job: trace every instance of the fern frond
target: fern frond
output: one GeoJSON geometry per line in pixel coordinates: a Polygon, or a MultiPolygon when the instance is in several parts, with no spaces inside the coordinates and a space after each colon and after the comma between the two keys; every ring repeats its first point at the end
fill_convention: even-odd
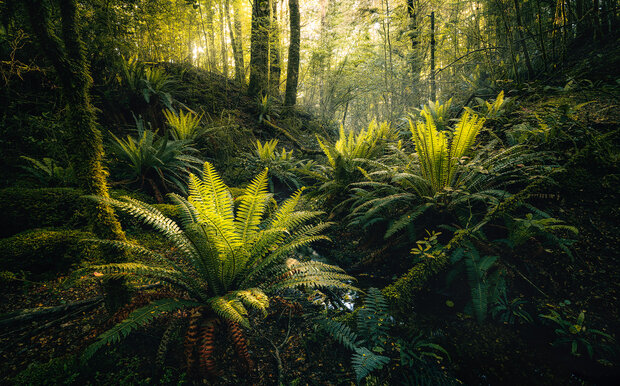
{"type": "Polygon", "coordinates": [[[258,227],[264,212],[267,202],[271,197],[267,192],[268,177],[267,176],[268,169],[266,167],[262,172],[257,175],[245,190],[240,200],[239,208],[237,213],[237,217],[235,221],[236,229],[242,243],[246,243],[258,231],[258,227]]]}
{"type": "Polygon", "coordinates": [[[380,369],[391,360],[389,357],[376,354],[364,347],[357,347],[351,359],[357,379],[358,383],[369,374],[373,371],[380,369]]]}
{"type": "Polygon", "coordinates": [[[221,318],[235,322],[249,328],[249,322],[247,319],[247,311],[241,302],[241,301],[236,298],[231,299],[229,296],[210,298],[208,302],[209,303],[213,311],[218,314],[221,318]]]}
{"type": "Polygon", "coordinates": [[[331,319],[325,319],[320,322],[321,327],[333,338],[348,349],[354,352],[358,346],[357,342],[359,337],[352,331],[350,327],[344,324],[331,319]]]}

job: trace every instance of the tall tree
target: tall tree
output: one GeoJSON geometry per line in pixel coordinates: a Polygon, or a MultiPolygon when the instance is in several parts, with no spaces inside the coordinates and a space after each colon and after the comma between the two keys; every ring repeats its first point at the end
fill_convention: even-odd
{"type": "MultiPolygon", "coordinates": [[[[77,18],[77,0],[62,0],[58,2],[61,18],[62,41],[54,32],[47,3],[42,0],[31,0],[26,3],[32,28],[37,37],[42,50],[53,65],[60,81],[62,94],[66,107],[66,127],[68,134],[66,143],[71,163],[81,188],[88,194],[110,198],[106,181],[107,174],[102,165],[102,160],[104,155],[101,132],[97,129],[95,113],[89,97],[89,89],[92,82],[86,61],[84,44],[81,39],[77,18]]],[[[100,237],[126,241],[125,235],[111,207],[104,202],[98,201],[90,204],[87,208],[93,231],[100,237]]],[[[106,286],[111,309],[117,307],[127,296],[120,281],[112,281],[106,286]]],[[[119,257],[117,253],[107,257],[111,260],[119,257]]]]}
{"type": "Polygon", "coordinates": [[[236,18],[235,21],[235,28],[233,28],[233,23],[231,22],[230,11],[230,0],[225,0],[224,5],[225,15],[227,24],[229,31],[235,66],[235,80],[240,83],[243,83],[244,77],[244,73],[243,54],[240,39],[241,41],[240,24],[239,27],[239,31],[236,30],[236,18]]]}
{"type": "Polygon", "coordinates": [[[248,89],[248,95],[257,96],[268,91],[269,36],[270,14],[269,0],[254,0],[252,9],[251,36],[251,42],[250,79],[248,89]]]}
{"type": "Polygon", "coordinates": [[[290,37],[287,70],[287,76],[285,96],[285,105],[292,106],[296,104],[299,71],[300,57],[300,21],[299,0],[289,0],[290,26],[290,37]]]}
{"type": "Polygon", "coordinates": [[[279,25],[277,15],[277,0],[271,0],[271,12],[269,34],[269,79],[270,95],[279,98],[280,92],[279,88],[280,84],[281,70],[280,47],[280,38],[279,25]]]}

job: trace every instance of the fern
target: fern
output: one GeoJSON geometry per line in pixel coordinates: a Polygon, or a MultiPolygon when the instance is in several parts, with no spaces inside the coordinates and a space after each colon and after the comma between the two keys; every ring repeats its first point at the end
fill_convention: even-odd
{"type": "Polygon", "coordinates": [[[352,357],[352,362],[358,383],[369,374],[373,371],[381,369],[386,364],[390,361],[389,357],[376,354],[364,347],[357,347],[352,357]]]}
{"type": "MultiPolygon", "coordinates": [[[[271,196],[266,190],[266,170],[259,174],[240,196],[239,208],[235,212],[231,193],[210,163],[205,163],[202,180],[191,174],[188,199],[172,195],[181,212],[181,225],[162,215],[156,208],[125,196],[119,200],[98,198],[137,218],[158,231],[171,241],[178,251],[178,258],[171,259],[137,245],[106,240],[97,241],[129,250],[144,261],[130,263],[99,265],[85,269],[113,276],[126,275],[163,281],[185,294],[189,299],[176,302],[199,305],[202,313],[211,313],[244,326],[249,327],[248,313],[253,310],[265,314],[269,303],[269,294],[285,288],[333,288],[352,289],[353,278],[337,267],[313,261],[287,263],[286,259],[300,247],[328,237],[321,234],[331,223],[310,224],[321,212],[295,211],[301,197],[301,191],[297,192],[268,218],[264,218],[266,205],[271,196]]],[[[146,315],[133,314],[133,318],[105,333],[105,342],[117,341],[136,325],[150,320],[146,315]]],[[[169,310],[168,303],[161,303],[161,309],[169,310]]],[[[160,304],[151,310],[156,313],[160,304]]]]}
{"type": "Polygon", "coordinates": [[[357,334],[352,331],[350,327],[342,323],[330,319],[326,319],[322,322],[322,326],[328,334],[341,344],[351,351],[355,351],[358,347],[358,338],[357,334]]]}

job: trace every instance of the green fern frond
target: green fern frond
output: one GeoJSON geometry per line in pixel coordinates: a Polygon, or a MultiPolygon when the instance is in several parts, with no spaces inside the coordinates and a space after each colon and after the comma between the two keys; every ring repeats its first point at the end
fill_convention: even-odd
{"type": "Polygon", "coordinates": [[[357,379],[358,383],[373,371],[380,369],[390,361],[389,357],[376,354],[364,347],[357,347],[351,359],[357,379]]]}
{"type": "Polygon", "coordinates": [[[357,342],[359,337],[354,333],[350,327],[344,324],[331,319],[325,319],[320,322],[320,326],[333,338],[348,349],[354,351],[358,346],[357,342]]]}
{"type": "Polygon", "coordinates": [[[222,318],[228,320],[241,324],[245,327],[249,328],[249,322],[247,318],[247,311],[241,302],[236,298],[231,299],[228,295],[223,297],[210,298],[208,302],[213,311],[222,318]]]}
{"type": "Polygon", "coordinates": [[[268,169],[266,168],[254,178],[245,190],[241,198],[238,211],[235,222],[236,226],[236,230],[239,235],[242,243],[247,242],[258,231],[258,227],[266,207],[267,202],[271,197],[267,192],[268,177],[267,176],[268,169]]]}

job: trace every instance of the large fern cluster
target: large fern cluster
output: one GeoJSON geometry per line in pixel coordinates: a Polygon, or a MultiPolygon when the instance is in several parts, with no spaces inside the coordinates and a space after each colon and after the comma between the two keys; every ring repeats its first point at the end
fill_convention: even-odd
{"type": "Polygon", "coordinates": [[[543,154],[530,152],[524,147],[497,148],[497,142],[493,141],[484,146],[474,146],[476,138],[484,123],[484,119],[465,111],[452,131],[439,130],[430,114],[424,114],[425,121],[409,122],[416,153],[408,154],[397,148],[393,162],[367,174],[368,181],[353,184],[353,209],[350,217],[352,222],[363,226],[379,221],[385,221],[389,223],[385,237],[389,237],[411,225],[421,215],[429,209],[434,208],[457,217],[463,223],[476,220],[475,215],[484,215],[487,207],[495,205],[510,194],[507,189],[511,185],[517,184],[543,171],[543,154]]]}
{"type": "Polygon", "coordinates": [[[120,200],[106,199],[109,203],[149,225],[164,235],[178,251],[178,258],[166,256],[134,244],[103,240],[101,243],[123,248],[143,259],[138,262],[92,266],[88,270],[108,275],[132,275],[166,283],[184,294],[183,299],[164,299],[133,312],[128,319],[100,337],[88,353],[116,340],[138,326],[165,312],[185,307],[198,307],[202,318],[218,318],[249,326],[248,314],[250,310],[265,312],[269,304],[269,294],[285,288],[317,288],[326,287],[353,288],[350,284],[353,279],[337,267],[314,261],[300,261],[291,257],[297,248],[319,240],[328,239],[320,233],[331,224],[325,223],[308,224],[321,213],[295,210],[301,198],[301,189],[280,205],[269,218],[264,218],[268,204],[273,198],[267,190],[267,170],[263,171],[251,182],[238,199],[238,206],[236,210],[229,190],[210,163],[205,163],[202,179],[190,174],[189,197],[185,199],[177,195],[170,195],[179,207],[181,220],[179,224],[161,214],[157,209],[139,201],[126,197],[120,200]]]}
{"type": "Polygon", "coordinates": [[[380,160],[389,148],[390,143],[394,142],[398,136],[398,131],[387,122],[379,123],[372,121],[367,128],[359,132],[347,131],[341,126],[338,140],[332,144],[323,139],[317,137],[318,143],[326,157],[327,161],[324,165],[311,163],[308,167],[297,169],[302,173],[317,180],[319,184],[317,192],[329,202],[333,202],[347,195],[348,184],[364,180],[365,168],[380,160]]]}

